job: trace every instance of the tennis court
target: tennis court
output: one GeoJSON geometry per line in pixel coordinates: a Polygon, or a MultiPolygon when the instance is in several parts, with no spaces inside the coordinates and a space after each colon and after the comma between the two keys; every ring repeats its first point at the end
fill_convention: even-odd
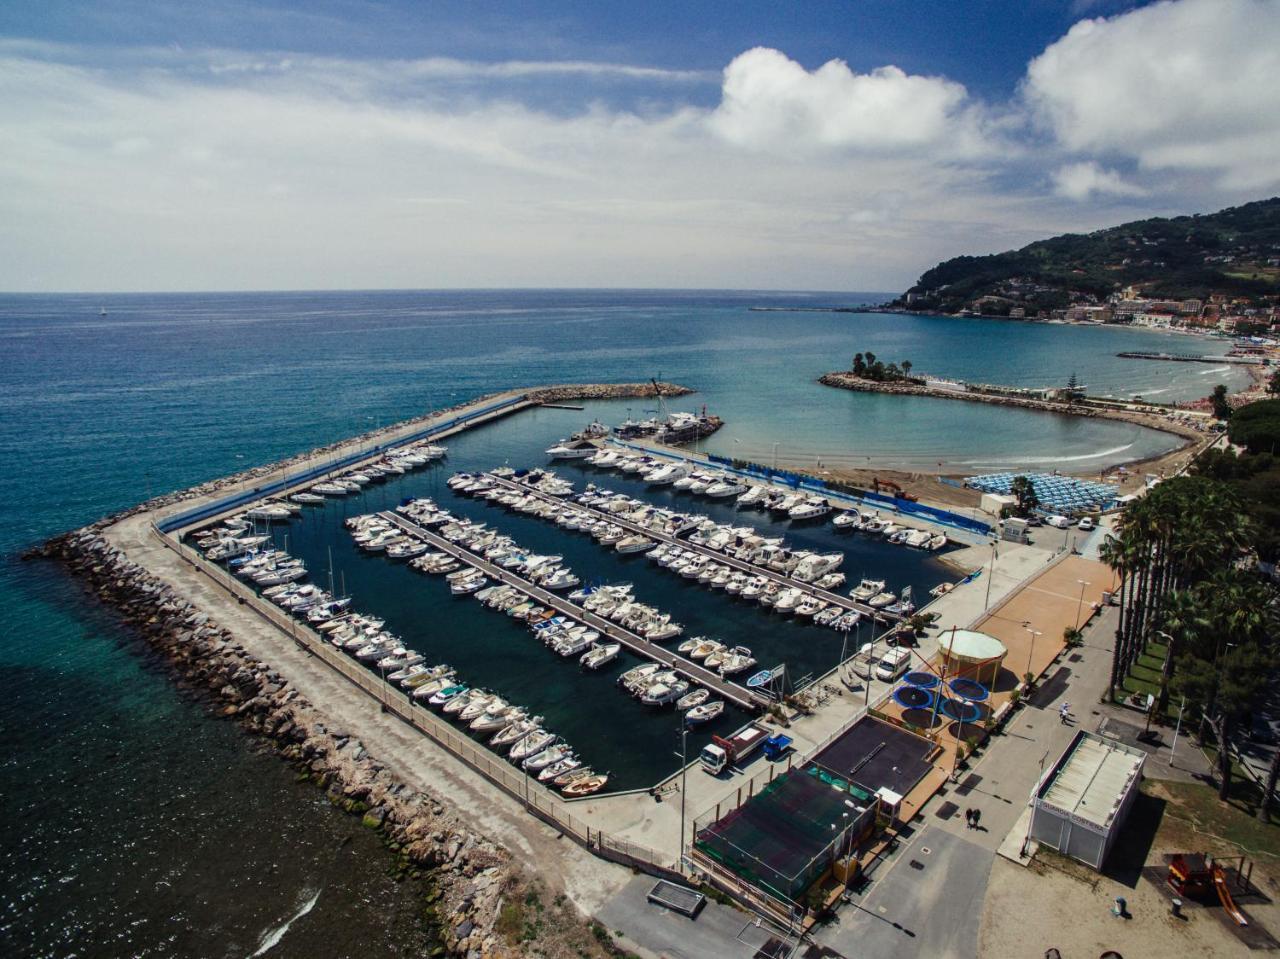
{"type": "Polygon", "coordinates": [[[798,900],[848,844],[868,827],[875,814],[875,804],[870,795],[811,766],[791,770],[773,780],[750,799],[718,820],[701,827],[695,824],[695,848],[714,861],[757,886],[785,899],[798,900]]]}

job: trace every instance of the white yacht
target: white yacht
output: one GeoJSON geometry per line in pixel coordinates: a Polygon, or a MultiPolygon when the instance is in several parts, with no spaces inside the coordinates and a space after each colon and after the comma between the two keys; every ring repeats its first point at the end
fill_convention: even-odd
{"type": "Polygon", "coordinates": [[[687,467],[679,463],[670,463],[662,465],[643,475],[643,479],[647,484],[656,486],[673,484],[676,480],[688,475],[689,471],[687,467]]]}
{"type": "Polygon", "coordinates": [[[827,500],[817,497],[810,497],[791,507],[788,512],[789,518],[794,521],[812,520],[826,515],[830,512],[832,507],[827,500]]]}
{"type": "Polygon", "coordinates": [[[593,444],[584,440],[562,440],[561,442],[547,449],[546,454],[553,459],[587,459],[595,456],[599,449],[593,444]]]}

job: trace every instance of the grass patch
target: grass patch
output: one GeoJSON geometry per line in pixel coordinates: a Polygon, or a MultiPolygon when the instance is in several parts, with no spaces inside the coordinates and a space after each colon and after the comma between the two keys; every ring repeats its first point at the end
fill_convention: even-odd
{"type": "Polygon", "coordinates": [[[1257,805],[1262,792],[1253,782],[1237,781],[1232,788],[1232,798],[1226,802],[1219,800],[1215,789],[1204,784],[1166,781],[1148,781],[1142,788],[1157,791],[1168,800],[1167,815],[1188,823],[1192,828],[1193,837],[1215,839],[1253,857],[1265,857],[1280,863],[1280,823],[1267,823],[1257,818],[1257,805]]]}

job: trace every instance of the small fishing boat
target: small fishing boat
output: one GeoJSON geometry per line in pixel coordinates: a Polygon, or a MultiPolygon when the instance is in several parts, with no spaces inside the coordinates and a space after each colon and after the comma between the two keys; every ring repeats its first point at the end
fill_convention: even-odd
{"type": "Polygon", "coordinates": [[[701,688],[691,691],[676,702],[676,708],[680,711],[686,711],[701,705],[709,699],[711,693],[706,689],[701,688]]]}
{"type": "Polygon", "coordinates": [[[607,774],[597,774],[572,780],[563,787],[562,794],[569,798],[578,798],[593,794],[604,788],[609,778],[607,774]]]}
{"type": "Polygon", "coordinates": [[[755,689],[769,685],[774,677],[773,669],[764,669],[754,674],[746,680],[745,685],[749,688],[755,689]]]}
{"type": "Polygon", "coordinates": [[[699,724],[713,720],[723,713],[725,705],[720,699],[693,707],[684,715],[685,722],[691,724],[699,724]]]}

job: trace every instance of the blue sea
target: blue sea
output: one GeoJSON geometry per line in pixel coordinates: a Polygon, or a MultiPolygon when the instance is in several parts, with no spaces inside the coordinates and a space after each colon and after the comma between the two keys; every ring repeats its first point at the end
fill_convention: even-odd
{"type": "MultiPolygon", "coordinates": [[[[0,537],[0,763],[0,952],[24,956],[204,956],[403,955],[430,941],[416,897],[391,880],[378,842],[270,755],[258,755],[234,726],[210,718],[199,699],[175,688],[160,664],[54,566],[17,559],[25,547],[139,501],[498,389],[556,382],[672,380],[699,390],[676,407],[706,406],[727,421],[706,448],[759,461],[967,472],[998,467],[1095,469],[1169,448],[1169,438],[1137,427],[944,401],[849,394],[813,382],[862,350],[939,375],[1032,386],[1062,383],[1073,373],[1094,392],[1168,400],[1205,396],[1218,381],[1237,387],[1245,374],[1229,368],[1118,359],[1120,350],[1201,351],[1200,341],[1140,331],[860,313],[751,312],[751,306],[846,306],[883,300],[884,294],[602,291],[398,292],[69,296],[0,295],[0,450],[7,470],[0,537]]],[[[574,687],[545,650],[524,641],[501,616],[429,591],[437,585],[345,548],[337,521],[353,504],[317,510],[293,524],[293,543],[318,569],[334,546],[336,567],[359,604],[385,614],[408,635],[424,609],[444,612],[442,635],[413,637],[464,670],[482,671],[499,645],[543,679],[511,694],[545,703],[566,736],[590,739],[590,710],[573,706],[574,687]],[[419,605],[396,605],[407,589],[417,591],[419,605]]],[[[760,624],[759,614],[531,520],[452,500],[594,576],[631,579],[691,630],[747,642],[803,671],[828,669],[841,650],[829,636],[813,642],[802,627],[760,624]]],[[[448,464],[366,497],[426,494],[445,500],[447,469],[531,464],[543,448],[597,414],[613,421],[647,412],[652,402],[597,404],[587,411],[537,410],[455,439],[448,464]]],[[[882,571],[897,584],[924,588],[948,574],[936,562],[842,540],[849,575],[882,571]]],[[[655,760],[619,772],[629,783],[664,774],[668,762],[655,760]]],[[[782,532],[805,545],[827,545],[835,534],[816,528],[782,532]]],[[[656,741],[667,734],[658,720],[639,715],[627,719],[656,741]]],[[[605,680],[586,700],[619,706],[605,680]]],[[[578,466],[564,468],[577,482],[589,479],[578,466]]]]}

